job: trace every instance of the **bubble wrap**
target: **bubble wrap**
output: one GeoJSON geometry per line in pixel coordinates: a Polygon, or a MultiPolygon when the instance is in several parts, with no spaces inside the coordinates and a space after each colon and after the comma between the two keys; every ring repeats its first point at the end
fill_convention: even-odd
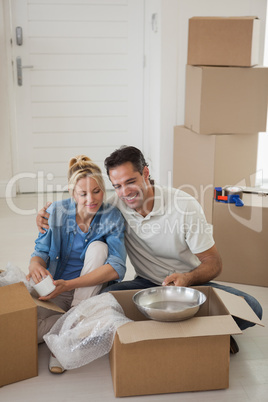
{"type": "Polygon", "coordinates": [[[29,282],[26,278],[26,274],[18,267],[14,265],[10,262],[8,262],[5,269],[1,274],[0,272],[0,287],[9,285],[14,284],[22,281],[30,293],[34,292],[33,291],[33,287],[34,283],[32,279],[29,282]]]}
{"type": "Polygon", "coordinates": [[[109,293],[104,293],[83,301],[63,315],[54,325],[49,332],[43,338],[51,351],[65,369],[74,369],[83,366],[108,353],[111,349],[116,331],[119,326],[131,321],[125,316],[122,308],[115,298],[109,293]]]}

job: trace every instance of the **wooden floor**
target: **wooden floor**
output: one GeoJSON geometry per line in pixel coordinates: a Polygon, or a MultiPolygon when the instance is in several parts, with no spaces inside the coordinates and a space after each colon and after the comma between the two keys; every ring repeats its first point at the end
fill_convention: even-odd
{"type": "MultiPolygon", "coordinates": [[[[230,387],[226,390],[190,393],[157,395],[123,398],[122,401],[144,401],[149,402],[166,401],[198,401],[247,402],[268,401],[268,288],[234,284],[234,286],[251,294],[257,298],[262,305],[264,312],[263,322],[266,326],[265,328],[256,326],[248,329],[241,335],[235,337],[240,349],[239,353],[230,356],[230,387]]],[[[81,368],[68,371],[61,375],[51,375],[47,369],[49,352],[47,345],[43,344],[39,348],[39,373],[38,377],[5,386],[0,389],[0,401],[5,402],[69,402],[103,401],[107,402],[118,400],[114,396],[109,364],[109,359],[107,355],[81,368]]],[[[21,268],[26,273],[29,260],[37,233],[35,222],[36,211],[45,203],[46,199],[53,201],[56,195],[41,196],[27,195],[21,196],[8,203],[4,199],[0,199],[0,242],[1,246],[0,261],[0,268],[4,269],[9,261],[21,268]]],[[[127,279],[131,279],[134,273],[133,269],[128,262],[127,279]]]]}

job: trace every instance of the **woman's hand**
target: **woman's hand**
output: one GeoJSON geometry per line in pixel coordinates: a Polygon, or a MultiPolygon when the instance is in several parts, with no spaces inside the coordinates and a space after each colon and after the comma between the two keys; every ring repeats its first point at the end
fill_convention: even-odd
{"type": "Polygon", "coordinates": [[[47,296],[41,297],[38,298],[41,300],[48,300],[52,299],[56,297],[60,294],[64,292],[66,292],[70,290],[68,284],[69,281],[67,281],[60,279],[61,280],[57,280],[53,281],[53,283],[56,287],[56,289],[51,293],[47,296]]]}
{"type": "Polygon", "coordinates": [[[43,260],[39,261],[36,259],[39,257],[33,257],[33,258],[30,263],[29,268],[29,273],[26,277],[27,280],[30,280],[31,277],[36,284],[38,283],[44,278],[49,275],[50,276],[52,277],[48,270],[44,267],[45,264],[43,260]]]}

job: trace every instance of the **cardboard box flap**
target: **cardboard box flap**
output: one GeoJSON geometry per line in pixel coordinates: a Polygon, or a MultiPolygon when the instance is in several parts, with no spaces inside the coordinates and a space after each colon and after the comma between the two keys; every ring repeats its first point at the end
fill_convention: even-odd
{"type": "Polygon", "coordinates": [[[32,299],[25,285],[21,282],[1,287],[0,298],[0,314],[8,314],[14,311],[18,311],[26,309],[35,307],[32,299]]]}
{"type": "Polygon", "coordinates": [[[251,308],[248,304],[243,297],[237,296],[225,291],[220,289],[214,288],[214,290],[223,302],[226,307],[231,315],[251,322],[257,324],[261,326],[265,326],[264,325],[251,308]]]}
{"type": "Polygon", "coordinates": [[[198,317],[194,317],[188,320],[177,322],[160,322],[151,320],[145,321],[132,322],[125,324],[117,329],[117,333],[121,343],[126,344],[148,340],[194,337],[204,336],[225,335],[238,334],[243,333],[230,315],[226,316],[218,316],[198,317]]]}
{"type": "Polygon", "coordinates": [[[33,297],[32,298],[33,300],[36,304],[38,306],[51,310],[61,313],[65,313],[65,311],[51,301],[44,301],[37,299],[39,298],[33,297]]]}
{"type": "Polygon", "coordinates": [[[0,302],[0,313],[8,313],[14,309],[18,310],[28,308],[34,306],[33,302],[38,306],[51,310],[61,313],[65,313],[66,312],[51,301],[41,301],[36,297],[31,295],[22,281],[17,283],[1,287],[0,302]],[[9,303],[4,302],[7,300],[7,295],[9,299],[9,303]],[[23,302],[20,301],[23,300],[23,302]]]}

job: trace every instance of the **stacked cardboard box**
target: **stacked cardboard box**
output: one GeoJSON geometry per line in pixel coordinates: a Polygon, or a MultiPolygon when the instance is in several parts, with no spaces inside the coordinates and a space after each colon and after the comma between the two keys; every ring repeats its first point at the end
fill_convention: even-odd
{"type": "Polygon", "coordinates": [[[260,25],[260,20],[255,17],[230,17],[226,18],[220,17],[194,17],[189,19],[188,52],[188,65],[232,66],[245,67],[256,65],[259,63],[259,47],[260,25]]]}
{"type": "Polygon", "coordinates": [[[226,204],[215,202],[213,212],[213,217],[214,237],[218,248],[222,256],[224,269],[216,280],[260,286],[264,286],[268,287],[268,256],[267,247],[268,225],[268,199],[267,194],[263,193],[256,194],[250,193],[244,193],[243,196],[244,207],[238,208],[233,204],[226,204]]]}
{"type": "Polygon", "coordinates": [[[212,224],[213,216],[213,195],[215,185],[222,186],[238,183],[243,179],[243,185],[251,186],[251,175],[255,172],[257,159],[258,134],[229,136],[225,135],[219,135],[203,136],[198,134],[183,126],[176,126],[174,129],[174,140],[173,187],[179,188],[195,197],[201,205],[205,213],[208,222],[212,224]],[[242,162],[246,159],[247,163],[242,162]]]}
{"type": "Polygon", "coordinates": [[[249,134],[266,131],[268,84],[268,71],[267,67],[253,66],[258,64],[260,20],[255,17],[222,18],[218,17],[194,17],[189,20],[188,55],[188,61],[186,75],[185,126],[199,134],[249,134]]]}
{"type": "Polygon", "coordinates": [[[268,69],[264,67],[241,68],[237,67],[224,67],[192,66],[188,65],[186,73],[185,123],[186,127],[200,134],[249,134],[266,131],[267,109],[268,77],[268,69]]]}
{"type": "MultiPolygon", "coordinates": [[[[252,179],[256,173],[258,138],[258,132],[266,132],[267,116],[268,82],[268,68],[257,66],[259,58],[259,43],[260,21],[257,17],[235,17],[231,18],[213,17],[194,17],[189,20],[188,53],[186,72],[185,116],[185,126],[174,127],[174,164],[173,185],[183,189],[196,197],[202,205],[208,221],[214,225],[214,237],[218,248],[224,260],[228,260],[224,254],[226,249],[224,242],[229,233],[222,233],[220,228],[216,227],[219,223],[219,219],[215,219],[213,192],[215,186],[223,187],[227,185],[234,185],[253,186],[252,179]]],[[[224,279],[231,282],[234,276],[228,275],[224,279]]],[[[228,209],[225,203],[221,209],[228,209]]],[[[253,268],[243,266],[247,269],[253,268]]]]}

